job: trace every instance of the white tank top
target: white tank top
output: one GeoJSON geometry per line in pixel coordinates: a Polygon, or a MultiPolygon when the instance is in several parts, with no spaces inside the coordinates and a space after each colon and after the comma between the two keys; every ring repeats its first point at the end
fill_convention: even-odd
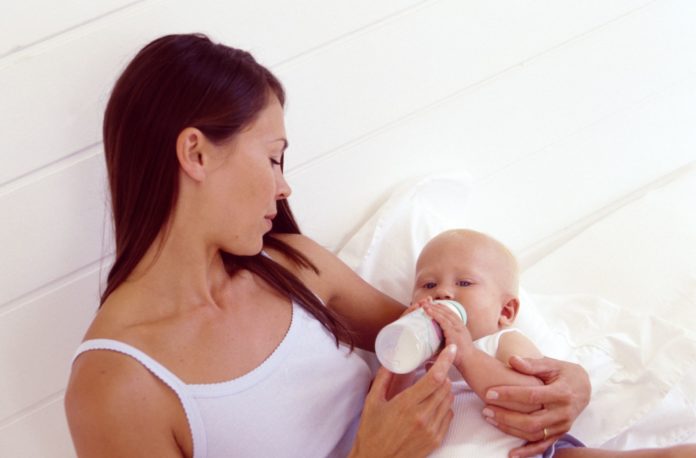
{"type": "Polygon", "coordinates": [[[342,345],[337,349],[334,337],[306,310],[293,302],[291,323],[287,334],[271,355],[259,366],[247,374],[225,382],[209,384],[186,384],[166,368],[138,349],[122,342],[106,339],[87,340],[80,345],[73,360],[86,350],[108,350],[120,352],[134,358],[171,388],[177,395],[187,418],[192,437],[194,458],[261,457],[345,457],[350,450],[371,378],[367,363],[342,345]]]}

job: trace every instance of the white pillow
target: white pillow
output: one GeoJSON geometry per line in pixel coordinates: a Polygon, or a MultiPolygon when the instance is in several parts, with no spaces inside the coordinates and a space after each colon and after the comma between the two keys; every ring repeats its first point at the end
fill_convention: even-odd
{"type": "Polygon", "coordinates": [[[432,237],[445,230],[466,225],[466,209],[471,180],[468,174],[438,174],[406,181],[395,189],[388,199],[340,250],[337,255],[367,281],[378,289],[405,304],[409,304],[416,259],[422,248],[432,237]]]}

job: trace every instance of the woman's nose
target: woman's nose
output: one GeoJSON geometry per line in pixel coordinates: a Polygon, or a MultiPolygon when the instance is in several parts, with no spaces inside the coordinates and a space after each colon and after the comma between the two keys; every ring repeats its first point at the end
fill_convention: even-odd
{"type": "Polygon", "coordinates": [[[278,177],[276,183],[276,199],[279,200],[288,198],[292,191],[284,176],[282,172],[278,174],[278,177]]]}

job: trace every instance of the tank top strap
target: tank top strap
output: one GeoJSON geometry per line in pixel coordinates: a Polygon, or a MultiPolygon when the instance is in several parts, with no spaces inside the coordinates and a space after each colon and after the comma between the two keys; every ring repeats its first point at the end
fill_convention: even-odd
{"type": "Polygon", "coordinates": [[[181,403],[192,435],[194,458],[201,458],[207,455],[207,448],[204,427],[197,404],[189,392],[188,387],[182,380],[161,364],[142,351],[130,345],[120,341],[109,339],[93,339],[84,341],[78,348],[72,360],[73,362],[82,354],[88,351],[101,350],[114,351],[128,356],[136,360],[149,371],[175,392],[181,403]]]}

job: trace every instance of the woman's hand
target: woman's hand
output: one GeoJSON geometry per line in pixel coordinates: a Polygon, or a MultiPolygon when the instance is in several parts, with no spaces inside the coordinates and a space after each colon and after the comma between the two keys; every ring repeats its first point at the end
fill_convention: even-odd
{"type": "Polygon", "coordinates": [[[350,458],[367,457],[372,458],[395,457],[424,457],[440,445],[449,427],[453,414],[451,410],[453,399],[451,392],[451,382],[447,379],[447,374],[456,353],[456,347],[450,346],[441,352],[434,364],[423,377],[410,387],[388,400],[387,394],[394,375],[382,367],[378,371],[366,400],[355,442],[350,458]]]}
{"type": "Polygon", "coordinates": [[[489,389],[486,395],[487,405],[483,413],[486,419],[504,432],[527,440],[529,443],[510,452],[510,456],[522,458],[540,454],[562,435],[568,432],[574,421],[589,402],[591,389],[589,378],[584,369],[579,365],[550,358],[537,359],[512,357],[509,362],[511,367],[520,373],[536,376],[544,382],[544,386],[536,387],[510,386],[500,386],[489,389]],[[495,405],[508,401],[530,404],[542,404],[543,408],[530,414],[520,413],[502,408],[495,405]]]}

